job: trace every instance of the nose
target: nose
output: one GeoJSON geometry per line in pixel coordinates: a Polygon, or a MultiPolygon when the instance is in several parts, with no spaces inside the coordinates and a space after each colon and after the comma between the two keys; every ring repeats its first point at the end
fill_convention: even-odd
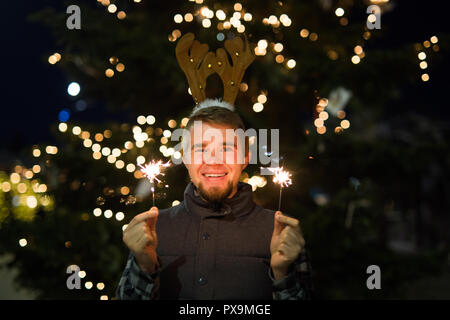
{"type": "Polygon", "coordinates": [[[223,164],[223,150],[222,152],[221,148],[207,148],[205,153],[203,155],[203,159],[204,163],[209,164],[223,164]]]}

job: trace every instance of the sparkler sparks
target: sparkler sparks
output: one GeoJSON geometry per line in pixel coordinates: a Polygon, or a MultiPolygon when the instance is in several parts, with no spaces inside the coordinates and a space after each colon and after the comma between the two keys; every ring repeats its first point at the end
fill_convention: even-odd
{"type": "Polygon", "coordinates": [[[278,211],[280,211],[281,207],[281,201],[282,191],[283,187],[287,187],[292,184],[291,174],[287,171],[283,170],[283,167],[278,167],[274,168],[266,168],[275,174],[274,175],[273,182],[274,182],[280,185],[279,202],[278,207],[278,211]]]}
{"type": "Polygon", "coordinates": [[[154,161],[154,160],[144,166],[138,164],[141,169],[141,172],[145,175],[152,185],[151,187],[153,202],[153,206],[155,206],[155,190],[154,185],[155,179],[158,183],[162,181],[158,179],[158,176],[163,175],[165,174],[161,172],[164,168],[171,166],[169,165],[171,165],[170,161],[163,163],[162,160],[156,161],[154,161]]]}
{"type": "Polygon", "coordinates": [[[274,176],[273,181],[276,183],[280,184],[281,187],[287,187],[292,184],[291,174],[287,171],[283,170],[283,167],[278,167],[276,168],[268,168],[270,171],[274,173],[274,176]]]}

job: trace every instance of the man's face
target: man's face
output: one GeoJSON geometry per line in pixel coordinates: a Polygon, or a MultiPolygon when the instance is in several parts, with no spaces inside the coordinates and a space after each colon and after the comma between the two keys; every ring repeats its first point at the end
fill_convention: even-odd
{"type": "Polygon", "coordinates": [[[190,129],[190,154],[185,152],[184,153],[183,161],[188,170],[191,180],[198,190],[201,196],[206,200],[210,202],[220,202],[227,198],[231,198],[237,191],[237,185],[240,179],[241,173],[248,163],[248,157],[238,143],[236,136],[230,134],[234,130],[229,126],[212,124],[205,122],[196,122],[190,129]]]}

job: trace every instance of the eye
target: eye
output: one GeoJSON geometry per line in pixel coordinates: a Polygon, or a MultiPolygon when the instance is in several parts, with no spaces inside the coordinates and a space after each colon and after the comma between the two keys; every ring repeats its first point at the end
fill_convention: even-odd
{"type": "Polygon", "coordinates": [[[234,148],[230,146],[224,146],[224,149],[222,149],[226,152],[230,152],[234,151],[234,148]]]}

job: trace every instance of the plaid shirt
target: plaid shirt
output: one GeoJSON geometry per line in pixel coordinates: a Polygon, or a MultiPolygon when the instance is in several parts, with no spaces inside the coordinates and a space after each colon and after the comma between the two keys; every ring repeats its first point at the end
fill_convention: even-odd
{"type": "MultiPolygon", "coordinates": [[[[142,271],[137,264],[133,255],[130,252],[125,269],[119,283],[116,293],[116,299],[121,300],[151,300],[159,298],[159,278],[160,268],[150,275],[142,271]]],[[[311,267],[305,250],[303,250],[295,262],[294,262],[288,275],[284,279],[275,280],[269,266],[268,271],[268,275],[272,281],[273,285],[273,300],[304,300],[312,298],[312,294],[311,267]]]]}

